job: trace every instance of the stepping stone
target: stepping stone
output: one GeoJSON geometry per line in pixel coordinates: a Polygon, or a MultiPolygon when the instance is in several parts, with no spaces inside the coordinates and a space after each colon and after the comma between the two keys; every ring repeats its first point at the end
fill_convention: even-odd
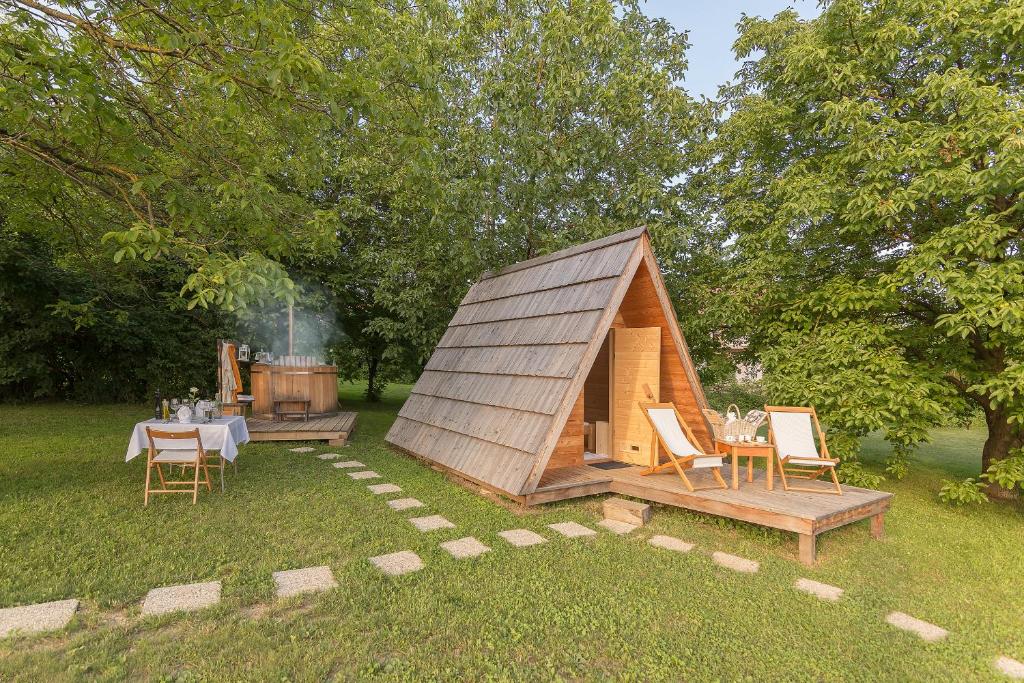
{"type": "Polygon", "coordinates": [[[623,535],[631,532],[638,528],[637,525],[615,519],[606,518],[598,522],[599,525],[616,534],[623,535]]]}
{"type": "Polygon", "coordinates": [[[67,625],[79,607],[79,601],[75,599],[62,600],[10,608],[0,609],[0,639],[14,632],[33,633],[61,629],[67,625]]]}
{"type": "Polygon", "coordinates": [[[156,615],[179,611],[192,611],[202,609],[216,604],[220,601],[221,591],[221,581],[198,583],[157,588],[150,590],[144,599],[141,610],[142,616],[156,615]]]}
{"type": "Polygon", "coordinates": [[[490,551],[490,548],[484,545],[474,537],[466,537],[461,539],[441,543],[440,547],[457,559],[469,558],[478,556],[486,552],[490,551]]]}
{"type": "Polygon", "coordinates": [[[417,529],[423,532],[447,528],[455,528],[455,525],[441,515],[433,515],[424,517],[410,518],[409,520],[417,529]]]}
{"type": "Polygon", "coordinates": [[[798,578],[793,586],[798,590],[808,593],[824,600],[833,601],[838,601],[844,593],[843,589],[826,584],[803,578],[798,578]]]}
{"type": "Polygon", "coordinates": [[[648,543],[653,546],[682,553],[690,552],[695,547],[694,544],[686,542],[674,537],[663,535],[655,535],[648,540],[648,543]]]}
{"type": "Polygon", "coordinates": [[[334,468],[362,468],[366,466],[362,463],[354,460],[349,461],[339,462],[333,463],[334,468]]]}
{"type": "Polygon", "coordinates": [[[589,536],[596,536],[598,532],[575,522],[565,522],[561,523],[549,524],[548,527],[568,538],[573,538],[589,536]]]}
{"type": "Polygon", "coordinates": [[[401,498],[387,501],[388,506],[397,511],[401,511],[414,508],[424,507],[424,503],[414,498],[401,498]]]}
{"type": "Polygon", "coordinates": [[[352,472],[348,473],[349,477],[355,480],[361,480],[375,478],[380,478],[380,475],[374,471],[366,470],[368,471],[352,472]]]}
{"type": "Polygon", "coordinates": [[[712,557],[713,561],[721,566],[738,572],[747,573],[756,573],[759,569],[759,562],[722,552],[713,552],[712,557]]]}
{"type": "Polygon", "coordinates": [[[886,621],[890,624],[900,629],[914,633],[927,642],[933,642],[944,639],[948,635],[948,631],[931,623],[920,620],[901,612],[893,612],[886,616],[886,621]]]}
{"type": "Polygon", "coordinates": [[[274,572],[273,577],[276,584],[278,597],[287,597],[308,592],[321,592],[334,588],[338,585],[330,568],[325,566],[307,568],[274,572]]]}
{"type": "Polygon", "coordinates": [[[311,447],[297,447],[289,449],[291,452],[300,453],[306,453],[313,452],[315,449],[311,447]]]}
{"type": "Polygon", "coordinates": [[[328,460],[335,459],[341,457],[341,454],[333,453],[324,453],[317,456],[320,460],[328,460]]]}
{"type": "Polygon", "coordinates": [[[401,551],[393,553],[370,558],[370,562],[383,572],[387,574],[395,576],[417,571],[423,568],[424,564],[420,557],[415,553],[411,551],[401,551]]]}
{"type": "Polygon", "coordinates": [[[515,547],[527,547],[547,542],[546,538],[530,530],[524,529],[514,529],[500,532],[499,531],[498,535],[515,547]]]}
{"type": "Polygon", "coordinates": [[[372,493],[377,494],[395,493],[403,491],[400,487],[394,484],[388,483],[383,484],[369,485],[368,488],[372,493]]]}
{"type": "Polygon", "coordinates": [[[996,669],[1005,675],[1012,679],[1019,680],[1024,680],[1024,664],[1016,660],[1001,655],[995,662],[996,669]]]}

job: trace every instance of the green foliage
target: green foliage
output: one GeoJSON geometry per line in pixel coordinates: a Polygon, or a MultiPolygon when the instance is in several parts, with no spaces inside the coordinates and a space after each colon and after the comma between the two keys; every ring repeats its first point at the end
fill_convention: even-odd
{"type": "Polygon", "coordinates": [[[981,479],[997,485],[1008,490],[1012,490],[1018,487],[1024,487],[1024,455],[1019,452],[1015,455],[996,461],[981,475],[981,479]]]}
{"type": "Polygon", "coordinates": [[[984,491],[984,485],[973,478],[968,478],[961,481],[944,480],[938,495],[940,500],[947,504],[959,507],[987,502],[988,498],[984,491]]]}
{"type": "Polygon", "coordinates": [[[816,405],[829,428],[856,437],[878,429],[898,450],[889,474],[903,476],[911,448],[927,440],[928,428],[981,409],[991,430],[981,471],[1022,443],[1024,342],[1024,199],[1019,191],[1024,164],[1021,110],[1024,57],[1020,6],[998,0],[969,0],[950,6],[918,0],[866,3],[856,0],[831,0],[818,18],[802,22],[792,10],[770,19],[744,18],[735,50],[746,61],[734,84],[722,89],[719,132],[696,152],[693,192],[703,194],[705,219],[713,223],[728,270],[707,317],[724,321],[721,338],[744,344],[764,362],[766,391],[773,400],[816,405]]]}
{"type": "Polygon", "coordinates": [[[710,406],[722,413],[729,404],[736,404],[744,414],[750,409],[762,409],[767,402],[760,382],[737,382],[734,374],[724,380],[711,385],[705,385],[705,393],[710,406]]]}
{"type": "Polygon", "coordinates": [[[837,475],[841,482],[853,486],[874,489],[878,489],[884,480],[883,476],[866,471],[861,462],[855,460],[842,462],[837,471],[837,475]]]}

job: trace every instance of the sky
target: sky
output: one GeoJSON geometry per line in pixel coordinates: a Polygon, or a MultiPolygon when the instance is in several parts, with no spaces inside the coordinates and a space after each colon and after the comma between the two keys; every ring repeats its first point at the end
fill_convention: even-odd
{"type": "Polygon", "coordinates": [[[812,18],[819,13],[816,0],[645,0],[641,0],[641,8],[649,16],[668,19],[678,31],[688,31],[691,46],[687,52],[689,67],[683,86],[695,97],[700,95],[715,96],[718,86],[732,79],[739,65],[732,55],[732,45],[737,36],[736,25],[742,15],[769,17],[788,7],[793,7],[802,18],[812,18]]]}

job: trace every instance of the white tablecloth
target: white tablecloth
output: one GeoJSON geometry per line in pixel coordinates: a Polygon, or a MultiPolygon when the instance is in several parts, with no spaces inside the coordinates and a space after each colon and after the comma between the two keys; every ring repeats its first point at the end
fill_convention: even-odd
{"type": "MultiPolygon", "coordinates": [[[[244,417],[238,416],[218,418],[209,423],[194,423],[184,424],[176,422],[166,423],[161,420],[150,419],[136,424],[133,431],[125,458],[126,462],[148,449],[148,438],[145,431],[147,426],[158,430],[173,432],[190,431],[198,428],[204,450],[218,450],[226,460],[233,461],[238,455],[238,445],[249,442],[249,435],[244,417]]],[[[170,440],[157,440],[157,449],[172,448],[181,448],[181,444],[170,440]]]]}

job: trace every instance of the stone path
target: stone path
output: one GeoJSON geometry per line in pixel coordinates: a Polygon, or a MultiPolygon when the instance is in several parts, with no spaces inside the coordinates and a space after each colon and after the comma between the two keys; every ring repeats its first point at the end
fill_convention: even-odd
{"type": "Polygon", "coordinates": [[[317,456],[320,460],[328,460],[335,459],[341,457],[341,454],[335,453],[324,453],[317,456]]]}
{"type": "Polygon", "coordinates": [[[440,529],[455,528],[454,524],[442,516],[438,515],[432,515],[423,517],[411,518],[407,520],[422,532],[426,532],[440,529]]]}
{"type": "Polygon", "coordinates": [[[379,478],[382,476],[375,472],[371,470],[366,471],[354,472],[347,473],[349,477],[355,480],[362,480],[374,478],[379,478]]]}
{"type": "Polygon", "coordinates": [[[546,538],[530,530],[524,529],[515,529],[498,532],[498,535],[515,547],[527,547],[547,542],[546,538]]]}
{"type": "Polygon", "coordinates": [[[30,633],[36,633],[64,628],[70,621],[79,607],[79,601],[75,599],[64,600],[0,609],[0,638],[4,637],[15,632],[30,633]]]}
{"type": "Polygon", "coordinates": [[[291,452],[300,453],[307,453],[315,451],[315,449],[311,447],[297,447],[289,449],[291,452]]]}
{"type": "Polygon", "coordinates": [[[759,562],[722,552],[714,552],[711,559],[717,564],[721,566],[738,572],[747,573],[756,573],[759,569],[759,562]]]}
{"type": "Polygon", "coordinates": [[[927,642],[933,642],[945,639],[949,632],[938,626],[913,617],[901,612],[893,612],[886,616],[886,621],[897,628],[914,633],[927,642]]]}
{"type": "Polygon", "coordinates": [[[334,468],[363,468],[366,466],[362,463],[354,460],[349,461],[339,462],[333,463],[334,468]]]}
{"type": "Polygon", "coordinates": [[[446,551],[456,559],[462,559],[475,557],[490,551],[490,548],[486,546],[474,537],[466,537],[459,539],[442,543],[439,546],[446,551]]]}
{"type": "Polygon", "coordinates": [[[387,501],[388,506],[397,511],[401,511],[414,508],[425,507],[424,503],[414,498],[401,498],[387,501]]]}
{"type": "Polygon", "coordinates": [[[597,535],[596,531],[575,522],[565,522],[546,525],[560,534],[569,538],[573,538],[593,536],[597,535]]]}
{"type": "Polygon", "coordinates": [[[1024,664],[1018,661],[1004,656],[997,658],[994,665],[996,669],[1008,677],[1015,680],[1024,680],[1024,664]]]}
{"type": "Polygon", "coordinates": [[[798,578],[794,585],[796,589],[815,596],[821,599],[829,601],[838,601],[844,593],[843,589],[833,586],[808,579],[802,578],[798,578]]]}
{"type": "Polygon", "coordinates": [[[640,527],[639,526],[626,522],[610,518],[606,518],[598,522],[598,525],[616,534],[622,535],[630,533],[640,527]]]}
{"type": "Polygon", "coordinates": [[[371,557],[369,561],[382,571],[387,574],[395,576],[417,571],[424,567],[422,560],[417,554],[411,551],[401,551],[374,557],[371,557]]]}
{"type": "Polygon", "coordinates": [[[178,611],[192,611],[202,609],[219,603],[221,595],[221,581],[197,583],[156,588],[149,591],[142,604],[141,612],[142,616],[158,615],[178,611]]]}
{"type": "Polygon", "coordinates": [[[694,544],[686,542],[674,537],[663,535],[656,535],[648,540],[648,543],[653,546],[683,553],[689,552],[695,547],[694,544]]]}
{"type": "Polygon", "coordinates": [[[379,495],[381,494],[402,492],[402,490],[399,486],[389,483],[382,484],[370,485],[367,488],[373,493],[379,495]]]}
{"type": "Polygon", "coordinates": [[[320,592],[334,588],[338,585],[330,568],[326,566],[278,571],[273,573],[273,578],[276,584],[278,597],[287,597],[308,592],[320,592]]]}

